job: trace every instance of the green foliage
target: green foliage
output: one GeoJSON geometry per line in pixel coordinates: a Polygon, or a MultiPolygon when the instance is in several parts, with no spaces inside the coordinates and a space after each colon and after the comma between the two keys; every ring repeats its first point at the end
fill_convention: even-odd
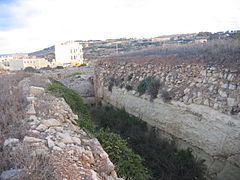
{"type": "Polygon", "coordinates": [[[89,131],[92,132],[94,131],[94,127],[92,122],[91,121],[90,114],[89,114],[87,106],[84,103],[80,95],[75,91],[64,86],[59,83],[54,82],[48,86],[48,91],[49,91],[54,95],[58,97],[63,97],[67,103],[71,108],[73,112],[77,114],[79,117],[80,118],[76,121],[79,123],[80,127],[84,128],[84,129],[89,131]]]}
{"type": "Polygon", "coordinates": [[[151,97],[151,100],[156,98],[157,97],[160,86],[161,86],[160,81],[151,76],[148,77],[139,82],[139,84],[137,88],[137,90],[140,94],[141,95],[147,92],[147,95],[148,93],[151,97]]]}
{"type": "Polygon", "coordinates": [[[152,79],[149,83],[147,87],[147,93],[151,96],[151,100],[157,98],[157,96],[159,91],[160,85],[161,87],[160,81],[156,79],[152,79]]]}
{"type": "Polygon", "coordinates": [[[128,145],[133,149],[135,153],[139,154],[145,160],[144,165],[149,169],[150,179],[153,180],[193,180],[191,179],[203,180],[204,168],[202,162],[195,159],[189,149],[185,150],[178,150],[173,142],[168,142],[157,137],[157,133],[153,127],[149,132],[146,123],[142,121],[138,118],[130,115],[123,110],[117,110],[110,107],[101,108],[93,108],[91,112],[93,119],[99,127],[110,130],[113,132],[120,134],[123,138],[127,139],[128,145]]]}
{"type": "Polygon", "coordinates": [[[79,66],[81,67],[86,66],[88,65],[84,63],[79,66]]]}
{"type": "Polygon", "coordinates": [[[240,39],[240,31],[237,32],[233,33],[230,35],[233,39],[240,39]]]}
{"type": "Polygon", "coordinates": [[[113,163],[117,165],[116,168],[117,172],[120,177],[124,177],[127,180],[146,180],[147,178],[147,170],[142,164],[143,159],[138,155],[133,152],[128,146],[127,148],[127,142],[120,137],[120,135],[113,133],[108,132],[101,129],[101,130],[97,132],[96,136],[99,140],[105,151],[108,153],[109,157],[113,163]]]}
{"type": "Polygon", "coordinates": [[[62,66],[56,66],[55,69],[64,69],[64,67],[62,66]]]}
{"type": "Polygon", "coordinates": [[[125,110],[115,110],[111,107],[104,107],[100,108],[93,108],[91,109],[91,113],[93,121],[101,127],[105,129],[111,128],[113,131],[122,135],[125,137],[132,135],[133,137],[135,133],[139,131],[140,132],[142,132],[147,131],[147,127],[145,122],[141,121],[140,119],[134,116],[132,116],[125,112],[125,110]]]}
{"type": "Polygon", "coordinates": [[[149,84],[149,83],[155,78],[150,76],[140,81],[138,86],[137,89],[137,90],[140,94],[141,95],[145,93],[149,84]]]}
{"type": "Polygon", "coordinates": [[[51,70],[52,69],[49,65],[46,67],[41,68],[41,70],[51,70]]]}
{"type": "Polygon", "coordinates": [[[55,80],[51,79],[53,83],[48,86],[48,90],[54,95],[59,97],[63,97],[75,114],[76,113],[80,118],[77,121],[80,127],[86,130],[96,136],[101,143],[104,149],[109,155],[112,162],[114,162],[117,167],[117,172],[119,176],[123,177],[127,180],[145,180],[147,176],[147,171],[143,164],[143,159],[132,151],[131,148],[127,147],[127,142],[118,135],[117,134],[108,132],[102,129],[98,130],[94,125],[92,121],[86,105],[84,104],[82,99],[78,93],[73,90],[66,87],[61,84],[55,80]]]}
{"type": "Polygon", "coordinates": [[[27,67],[23,70],[26,72],[35,73],[40,73],[40,71],[32,67],[27,67]]]}
{"type": "Polygon", "coordinates": [[[131,73],[128,77],[128,81],[130,81],[132,79],[133,75],[133,73],[131,73]]]}

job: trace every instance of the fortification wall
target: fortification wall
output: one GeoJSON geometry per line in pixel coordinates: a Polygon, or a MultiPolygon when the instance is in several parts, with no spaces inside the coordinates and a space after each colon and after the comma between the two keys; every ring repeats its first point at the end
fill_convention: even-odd
{"type": "Polygon", "coordinates": [[[184,64],[176,66],[151,63],[142,64],[121,62],[100,62],[95,69],[94,76],[95,94],[97,98],[113,105],[119,108],[124,108],[129,113],[138,116],[151,125],[157,127],[160,131],[177,140],[179,146],[186,147],[191,147],[196,155],[206,160],[205,164],[207,165],[209,177],[220,180],[227,179],[237,180],[240,176],[240,84],[240,72],[236,70],[227,69],[220,67],[205,67],[200,64],[184,64]],[[140,96],[136,90],[139,82],[149,76],[153,76],[160,81],[162,85],[157,98],[151,101],[150,96],[145,94],[140,96]],[[167,102],[164,101],[166,94],[173,99],[167,102]]]}

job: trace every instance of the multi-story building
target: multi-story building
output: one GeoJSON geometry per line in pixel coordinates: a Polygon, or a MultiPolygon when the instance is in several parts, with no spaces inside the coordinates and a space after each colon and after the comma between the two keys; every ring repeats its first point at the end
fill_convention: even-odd
{"type": "Polygon", "coordinates": [[[9,61],[9,67],[10,71],[16,71],[25,69],[27,67],[32,67],[38,69],[45,67],[46,67],[50,64],[49,63],[46,59],[42,58],[31,58],[27,59],[14,59],[9,61]]]}
{"type": "Polygon", "coordinates": [[[70,41],[69,41],[55,45],[55,54],[56,64],[63,65],[71,64],[76,65],[84,64],[83,63],[83,54],[82,45],[78,42],[70,41]]]}

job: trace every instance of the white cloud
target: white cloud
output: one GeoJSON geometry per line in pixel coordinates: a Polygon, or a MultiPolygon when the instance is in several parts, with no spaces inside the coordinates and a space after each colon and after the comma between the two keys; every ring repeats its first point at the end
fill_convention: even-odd
{"type": "Polygon", "coordinates": [[[240,3],[236,0],[231,0],[227,1],[221,0],[203,0],[199,1],[185,0],[180,1],[176,0],[169,0],[167,1],[159,0],[71,0],[19,0],[20,2],[11,8],[12,13],[15,14],[15,21],[23,23],[22,27],[6,31],[0,31],[0,53],[21,52],[29,52],[43,48],[52,45],[58,41],[82,39],[100,39],[126,37],[152,37],[164,34],[181,33],[186,33],[202,31],[216,31],[232,29],[240,29],[240,3]]]}

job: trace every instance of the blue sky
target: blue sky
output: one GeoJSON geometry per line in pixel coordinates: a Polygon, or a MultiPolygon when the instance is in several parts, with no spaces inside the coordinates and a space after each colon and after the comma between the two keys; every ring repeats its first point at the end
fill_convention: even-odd
{"type": "Polygon", "coordinates": [[[167,34],[188,33],[204,31],[209,31],[213,32],[240,29],[240,1],[238,0],[181,0],[93,0],[0,0],[0,54],[20,52],[29,52],[37,50],[53,45],[58,42],[69,40],[84,39],[82,40],[93,39],[102,39],[126,37],[141,38],[155,37],[161,35],[167,34]]]}
{"type": "Polygon", "coordinates": [[[14,4],[14,0],[9,1],[7,0],[0,0],[0,10],[1,8],[0,15],[0,30],[6,30],[16,27],[15,24],[14,19],[14,15],[11,13],[10,8],[12,4],[13,2],[14,4]]]}

